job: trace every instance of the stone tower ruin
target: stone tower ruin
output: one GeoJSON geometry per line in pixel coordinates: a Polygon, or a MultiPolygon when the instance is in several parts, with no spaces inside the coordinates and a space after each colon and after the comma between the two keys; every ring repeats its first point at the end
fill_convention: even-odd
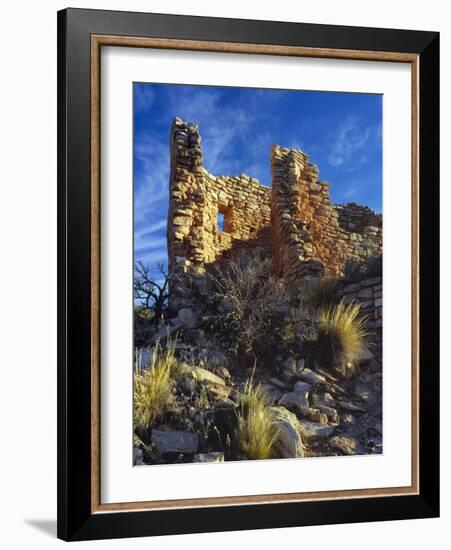
{"type": "Polygon", "coordinates": [[[250,250],[258,250],[271,257],[274,275],[290,280],[317,278],[321,276],[343,276],[346,261],[363,259],[382,252],[382,216],[367,207],[353,203],[332,206],[329,193],[329,184],[318,179],[318,166],[309,162],[309,157],[300,150],[289,149],[274,145],[271,150],[272,188],[262,185],[255,179],[243,174],[236,176],[214,176],[204,169],[200,135],[197,125],[176,118],[172,125],[170,138],[171,154],[171,167],[169,191],[168,238],[169,273],[189,270],[202,271],[207,264],[221,262],[250,250]]]}

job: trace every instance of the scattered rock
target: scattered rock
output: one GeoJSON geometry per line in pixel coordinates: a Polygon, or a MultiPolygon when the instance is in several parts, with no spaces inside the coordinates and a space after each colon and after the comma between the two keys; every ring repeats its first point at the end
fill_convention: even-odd
{"type": "Polygon", "coordinates": [[[274,378],[270,378],[269,382],[271,385],[283,390],[286,390],[288,386],[285,382],[273,377],[274,378]]]}
{"type": "Polygon", "coordinates": [[[195,392],[196,388],[196,381],[192,378],[186,378],[184,381],[183,385],[183,389],[184,393],[188,395],[192,395],[195,392]]]}
{"type": "Polygon", "coordinates": [[[141,449],[137,447],[134,447],[133,450],[133,465],[136,466],[143,465],[145,464],[143,458],[143,453],[141,449]]]}
{"type": "Polygon", "coordinates": [[[361,364],[366,364],[370,362],[370,361],[374,359],[374,356],[372,352],[367,348],[363,348],[356,359],[356,361],[360,363],[361,364]]]}
{"type": "Polygon", "coordinates": [[[336,409],[324,405],[320,405],[318,408],[321,413],[326,415],[328,419],[328,421],[335,424],[338,423],[338,414],[336,410],[336,409]]]}
{"type": "Polygon", "coordinates": [[[383,435],[383,426],[381,422],[377,422],[373,427],[376,432],[380,435],[383,435]]]}
{"type": "Polygon", "coordinates": [[[277,443],[277,448],[281,457],[286,458],[304,458],[304,449],[300,432],[300,425],[296,415],[290,412],[284,407],[272,407],[272,411],[276,420],[276,425],[279,430],[279,433],[277,443]]]}
{"type": "Polygon", "coordinates": [[[281,374],[285,381],[286,380],[289,384],[294,379],[295,375],[296,374],[292,371],[288,369],[284,369],[281,374]]]}
{"type": "Polygon", "coordinates": [[[307,368],[305,368],[298,374],[300,379],[313,385],[314,384],[322,384],[326,383],[326,381],[325,377],[307,368]]]}
{"type": "Polygon", "coordinates": [[[160,455],[168,453],[180,453],[193,454],[197,452],[199,444],[198,438],[196,434],[192,432],[175,431],[171,431],[152,429],[151,441],[160,455]]]}
{"type": "Polygon", "coordinates": [[[333,436],[329,441],[329,445],[333,448],[347,455],[356,454],[357,448],[358,450],[359,445],[356,439],[352,437],[348,436],[333,436]]]}
{"type": "Polygon", "coordinates": [[[294,392],[297,393],[306,395],[307,398],[309,396],[308,395],[311,390],[312,386],[305,382],[300,381],[296,382],[293,388],[294,392]]]}
{"type": "Polygon", "coordinates": [[[333,407],[336,405],[336,401],[330,393],[326,392],[322,394],[312,394],[312,399],[313,405],[317,406],[318,407],[322,406],[329,407],[333,407]]]}
{"type": "Polygon", "coordinates": [[[305,414],[305,416],[309,419],[314,422],[317,422],[323,425],[327,425],[328,423],[328,419],[327,415],[323,413],[318,409],[310,408],[305,414]]]}
{"type": "Polygon", "coordinates": [[[367,385],[361,384],[357,384],[354,390],[354,395],[371,406],[375,405],[375,397],[373,393],[367,385]]]}
{"type": "Polygon", "coordinates": [[[196,367],[193,372],[193,377],[199,382],[205,382],[225,386],[225,382],[222,378],[208,370],[200,367],[196,367]]]}
{"type": "Polygon", "coordinates": [[[300,420],[300,428],[302,437],[309,443],[323,440],[328,438],[333,434],[334,428],[329,426],[325,426],[319,423],[313,422],[306,420],[300,420]]]}
{"type": "Polygon", "coordinates": [[[226,380],[231,380],[231,376],[229,370],[224,366],[222,366],[218,369],[222,377],[226,380]]]}
{"type": "Polygon", "coordinates": [[[227,400],[229,396],[230,392],[230,388],[224,385],[219,385],[211,383],[204,383],[207,387],[209,394],[216,400],[227,400]]]}
{"type": "Polygon", "coordinates": [[[344,410],[350,411],[353,412],[364,412],[367,410],[366,409],[351,402],[343,401],[338,401],[338,406],[344,410]]]}
{"type": "Polygon", "coordinates": [[[348,413],[343,413],[345,414],[340,415],[340,420],[341,424],[348,425],[353,425],[356,423],[356,419],[353,415],[348,413]]]}
{"type": "Polygon", "coordinates": [[[302,394],[294,392],[289,392],[291,393],[284,394],[280,399],[279,403],[282,405],[294,408],[298,410],[301,414],[305,414],[309,409],[309,403],[306,394],[302,394]]]}
{"type": "Polygon", "coordinates": [[[282,397],[283,393],[280,389],[277,388],[270,384],[263,384],[262,387],[263,390],[268,399],[271,400],[277,401],[278,400],[282,397]]]}
{"type": "Polygon", "coordinates": [[[224,453],[220,452],[210,452],[206,453],[202,453],[194,455],[193,460],[193,462],[198,463],[219,463],[224,462],[224,453]]]}
{"type": "Polygon", "coordinates": [[[303,359],[298,359],[296,362],[296,370],[297,374],[304,370],[305,366],[305,360],[303,359]]]}
{"type": "Polygon", "coordinates": [[[297,362],[295,358],[293,357],[288,357],[284,362],[282,368],[284,376],[285,377],[289,379],[290,378],[296,375],[297,371],[297,362]]]}

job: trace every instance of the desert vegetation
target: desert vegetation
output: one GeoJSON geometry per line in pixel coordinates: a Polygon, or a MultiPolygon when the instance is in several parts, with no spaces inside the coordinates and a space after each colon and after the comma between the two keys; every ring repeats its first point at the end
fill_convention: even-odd
{"type": "MultiPolygon", "coordinates": [[[[245,460],[381,452],[381,365],[371,340],[372,332],[361,306],[346,290],[348,281],[329,278],[320,278],[295,284],[275,278],[271,272],[271,264],[263,254],[253,253],[211,266],[199,273],[185,272],[170,282],[177,288],[183,288],[191,300],[171,309],[167,300],[150,299],[136,305],[135,333],[139,332],[139,345],[135,356],[134,395],[135,464],[245,460]]],[[[365,287],[359,293],[368,294],[365,287]]]]}

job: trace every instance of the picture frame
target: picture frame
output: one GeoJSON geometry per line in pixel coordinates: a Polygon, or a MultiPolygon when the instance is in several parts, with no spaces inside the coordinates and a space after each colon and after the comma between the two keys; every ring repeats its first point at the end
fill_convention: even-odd
{"type": "Polygon", "coordinates": [[[431,32],[367,28],[78,9],[67,9],[58,13],[58,442],[58,537],[65,540],[80,540],[312,525],[437,517],[439,513],[439,286],[438,281],[439,247],[439,33],[431,32]],[[412,108],[412,181],[410,202],[412,206],[412,480],[411,487],[323,492],[319,493],[258,495],[157,502],[102,504],[100,497],[100,233],[101,198],[100,173],[100,51],[105,46],[301,57],[410,63],[412,74],[411,94],[412,108]]]}

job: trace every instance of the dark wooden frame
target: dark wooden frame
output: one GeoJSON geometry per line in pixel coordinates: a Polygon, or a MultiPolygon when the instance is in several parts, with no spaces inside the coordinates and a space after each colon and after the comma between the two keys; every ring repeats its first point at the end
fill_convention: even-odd
{"type": "Polygon", "coordinates": [[[348,27],[90,10],[68,9],[58,13],[58,260],[59,264],[58,381],[58,537],[67,540],[75,540],[262,528],[399,519],[434,517],[439,514],[439,322],[438,271],[439,237],[439,34],[431,32],[348,27]],[[412,161],[413,183],[412,187],[413,361],[413,474],[411,491],[369,490],[297,495],[292,494],[191,501],[102,505],[99,498],[99,292],[100,276],[99,253],[99,135],[98,131],[99,51],[104,44],[120,46],[155,47],[301,56],[402,61],[412,63],[412,161]]]}

